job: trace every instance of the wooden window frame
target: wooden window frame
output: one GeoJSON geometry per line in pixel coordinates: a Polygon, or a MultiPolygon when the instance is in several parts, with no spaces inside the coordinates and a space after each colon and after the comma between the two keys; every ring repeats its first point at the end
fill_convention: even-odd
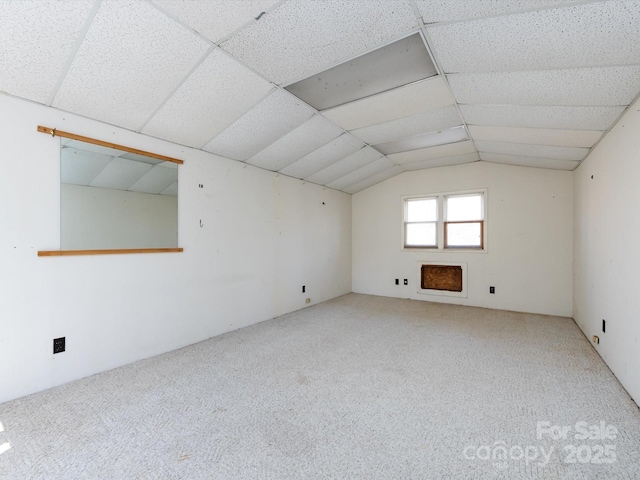
{"type": "Polygon", "coordinates": [[[487,244],[486,246],[487,198],[488,191],[485,187],[473,190],[452,192],[435,193],[420,195],[402,196],[403,208],[403,215],[402,250],[407,251],[414,251],[419,250],[443,252],[454,252],[458,251],[467,252],[486,252],[487,244]],[[446,221],[446,203],[448,198],[464,196],[474,196],[477,195],[482,197],[482,220],[446,221]],[[480,246],[476,245],[461,246],[461,245],[447,246],[447,234],[448,224],[458,224],[460,223],[480,223],[480,246]],[[437,203],[437,217],[436,221],[424,222],[407,222],[408,202],[414,200],[428,200],[435,199],[437,203]],[[434,222],[436,230],[436,245],[407,245],[407,225],[412,224],[425,224],[434,222]]]}

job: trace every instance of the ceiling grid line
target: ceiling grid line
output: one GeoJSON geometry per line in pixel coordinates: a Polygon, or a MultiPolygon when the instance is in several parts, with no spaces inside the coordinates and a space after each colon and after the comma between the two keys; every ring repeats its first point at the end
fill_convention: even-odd
{"type": "Polygon", "coordinates": [[[466,132],[476,152],[479,153],[469,129],[465,118],[462,113],[453,91],[450,85],[447,77],[440,65],[440,62],[436,53],[431,44],[431,41],[419,10],[414,0],[409,0],[414,14],[420,23],[422,33],[425,41],[426,47],[432,58],[440,76],[441,76],[451,96],[454,100],[454,105],[463,124],[466,132]]]}
{"type": "Polygon", "coordinates": [[[78,52],[95,17],[101,5],[102,0],[94,0],[94,4],[76,41],[73,48],[51,93],[46,103],[47,105],[51,106],[78,52]]]}
{"type": "Polygon", "coordinates": [[[152,113],[146,119],[136,130],[139,134],[147,125],[174,95],[184,84],[190,77],[202,64],[215,49],[218,48],[214,43],[192,67],[178,83],[175,87],[165,98],[152,113]]]}
{"type": "MultiPolygon", "coordinates": [[[[495,18],[541,11],[552,10],[567,7],[586,5],[605,2],[611,0],[578,0],[574,1],[568,0],[558,4],[548,4],[533,8],[528,8],[520,10],[516,10],[490,15],[485,15],[473,17],[469,17],[452,20],[432,22],[427,23],[423,22],[425,26],[448,25],[478,20],[485,20],[495,18]]],[[[474,0],[465,0],[469,2],[474,0]]]]}

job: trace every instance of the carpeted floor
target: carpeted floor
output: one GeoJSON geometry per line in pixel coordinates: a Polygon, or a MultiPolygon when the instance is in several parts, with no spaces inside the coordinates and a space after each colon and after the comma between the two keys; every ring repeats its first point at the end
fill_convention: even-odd
{"type": "Polygon", "coordinates": [[[173,352],[0,405],[0,444],[12,447],[0,454],[0,479],[305,479],[407,479],[526,478],[617,479],[640,478],[640,412],[571,319],[352,294],[173,352]]]}

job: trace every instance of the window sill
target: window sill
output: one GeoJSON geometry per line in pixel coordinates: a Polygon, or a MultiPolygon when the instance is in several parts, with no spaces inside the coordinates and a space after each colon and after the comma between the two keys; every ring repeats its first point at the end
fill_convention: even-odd
{"type": "Polygon", "coordinates": [[[403,252],[436,253],[466,253],[479,254],[488,253],[488,250],[486,248],[482,249],[470,248],[458,248],[440,249],[433,247],[403,247],[402,250],[403,252]]]}
{"type": "Polygon", "coordinates": [[[141,249],[114,249],[92,250],[65,250],[43,251],[38,251],[38,257],[51,256],[69,256],[92,255],[130,254],[149,253],[166,253],[183,252],[183,248],[145,248],[141,249]]]}

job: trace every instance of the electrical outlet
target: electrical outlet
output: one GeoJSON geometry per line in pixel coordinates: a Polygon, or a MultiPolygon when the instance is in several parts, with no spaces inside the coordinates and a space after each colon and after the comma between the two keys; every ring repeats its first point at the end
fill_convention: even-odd
{"type": "Polygon", "coordinates": [[[67,337],[62,337],[54,339],[53,340],[53,354],[55,354],[60,353],[65,351],[65,338],[67,337]]]}
{"type": "Polygon", "coordinates": [[[303,285],[302,288],[302,293],[305,293],[306,291],[306,286],[303,285]]]}
{"type": "Polygon", "coordinates": [[[395,285],[399,285],[399,279],[396,278],[395,281],[395,285]]]}
{"type": "Polygon", "coordinates": [[[495,288],[494,286],[490,286],[490,294],[495,294],[495,288]]]}
{"type": "Polygon", "coordinates": [[[605,333],[606,331],[606,321],[604,318],[602,321],[602,332],[605,333]]]}
{"type": "Polygon", "coordinates": [[[408,285],[408,279],[404,279],[404,284],[405,286],[408,285]]]}

